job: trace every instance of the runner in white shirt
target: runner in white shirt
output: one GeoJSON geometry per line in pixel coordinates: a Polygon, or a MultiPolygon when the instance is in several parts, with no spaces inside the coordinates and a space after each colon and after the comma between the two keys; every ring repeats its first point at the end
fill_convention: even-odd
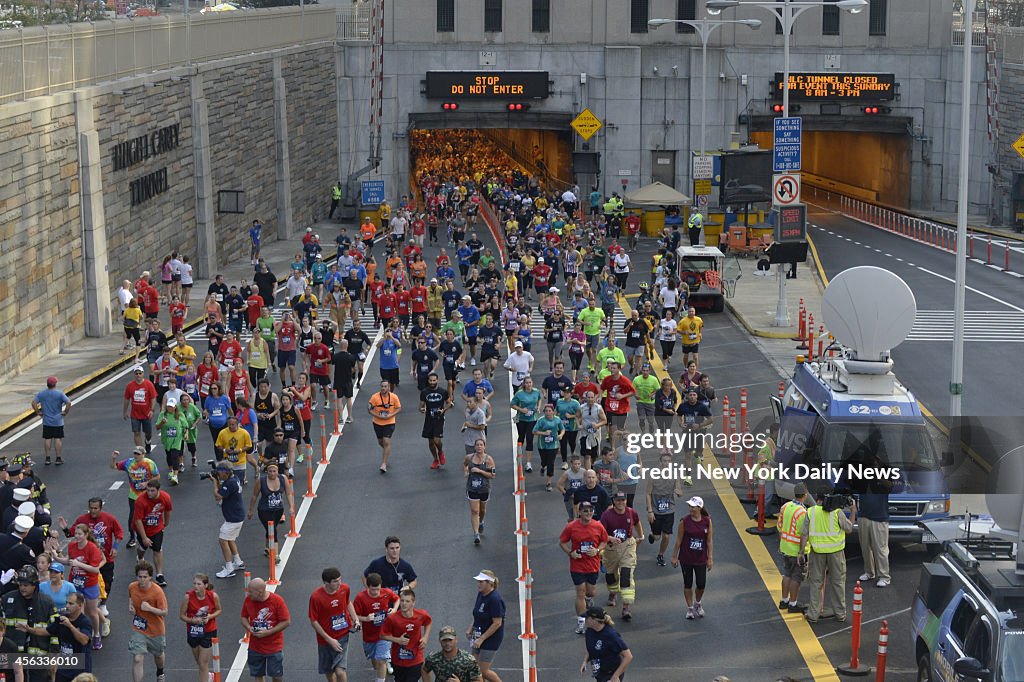
{"type": "Polygon", "coordinates": [[[182,301],[187,307],[189,304],[191,292],[194,283],[192,274],[193,268],[187,256],[182,256],[181,273],[182,301]]]}
{"type": "Polygon", "coordinates": [[[518,390],[522,384],[525,378],[531,374],[534,363],[534,356],[530,353],[523,350],[523,345],[522,341],[516,341],[514,345],[514,352],[505,360],[504,367],[512,372],[511,382],[514,390],[518,390]]]}
{"type": "Polygon", "coordinates": [[[618,283],[619,289],[625,292],[630,268],[630,257],[624,252],[619,252],[614,257],[614,270],[618,283]]]}
{"type": "Polygon", "coordinates": [[[676,321],[672,310],[665,310],[665,317],[659,322],[659,339],[662,350],[662,359],[666,370],[668,369],[678,333],[676,321]]]}

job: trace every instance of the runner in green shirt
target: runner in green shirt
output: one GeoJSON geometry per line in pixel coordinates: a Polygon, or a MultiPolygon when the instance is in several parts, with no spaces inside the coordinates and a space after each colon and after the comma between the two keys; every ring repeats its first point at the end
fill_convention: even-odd
{"type": "Polygon", "coordinates": [[[194,402],[189,394],[183,394],[181,401],[181,406],[179,410],[186,421],[187,425],[184,442],[191,455],[191,463],[193,468],[197,466],[197,456],[196,452],[197,434],[197,425],[201,418],[201,410],[194,402]]]}
{"type": "Polygon", "coordinates": [[[441,334],[443,337],[449,329],[452,329],[455,335],[455,339],[461,343],[466,343],[465,329],[465,325],[462,321],[461,314],[456,310],[453,314],[453,318],[442,325],[441,334]]]}
{"type": "Polygon", "coordinates": [[[262,307],[261,315],[257,320],[257,324],[260,334],[267,343],[269,350],[269,357],[272,371],[277,371],[275,347],[276,337],[274,328],[275,322],[269,307],[262,307]]]}
{"type": "Polygon", "coordinates": [[[661,386],[659,379],[651,374],[651,367],[648,363],[644,363],[641,370],[641,374],[631,379],[636,392],[637,410],[641,433],[645,432],[645,425],[647,433],[654,433],[656,429],[654,416],[655,412],[655,394],[660,390],[661,386]]]}
{"type": "Polygon", "coordinates": [[[588,303],[588,307],[580,311],[577,319],[583,323],[583,331],[587,338],[587,351],[589,368],[591,372],[595,372],[595,366],[597,347],[602,325],[606,317],[604,311],[596,306],[595,300],[592,297],[588,303]]]}
{"type": "Polygon", "coordinates": [[[609,361],[617,361],[622,368],[627,367],[624,354],[621,348],[617,347],[614,336],[608,336],[608,345],[600,350],[597,355],[597,360],[602,370],[606,369],[609,361]]]}
{"type": "Polygon", "coordinates": [[[183,445],[188,425],[188,421],[181,412],[176,401],[169,397],[167,402],[155,427],[160,430],[162,444],[166,454],[169,472],[168,477],[171,485],[178,485],[178,470],[181,464],[183,445]]]}
{"type": "Polygon", "coordinates": [[[537,420],[533,428],[535,439],[539,437],[538,449],[541,456],[541,473],[547,477],[545,489],[550,492],[554,471],[554,462],[559,447],[559,443],[564,434],[564,425],[561,419],[555,415],[554,406],[547,404],[544,408],[544,416],[537,420]]]}

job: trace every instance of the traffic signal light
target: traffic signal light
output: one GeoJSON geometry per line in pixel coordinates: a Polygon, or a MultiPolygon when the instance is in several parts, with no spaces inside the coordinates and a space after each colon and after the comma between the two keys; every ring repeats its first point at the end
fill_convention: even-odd
{"type": "MultiPolygon", "coordinates": [[[[777,114],[782,114],[786,110],[782,104],[773,104],[772,111],[777,114]]],[[[791,104],[789,108],[790,114],[797,113],[801,110],[801,106],[797,104],[791,104]]]]}
{"type": "Polygon", "coordinates": [[[507,103],[507,110],[510,112],[519,112],[528,110],[531,106],[529,104],[519,103],[507,103]]]}
{"type": "Polygon", "coordinates": [[[862,108],[863,113],[869,115],[881,115],[888,114],[892,111],[890,107],[874,105],[870,105],[862,108]]]}
{"type": "Polygon", "coordinates": [[[446,111],[456,111],[459,105],[455,102],[446,102],[442,104],[442,109],[446,111]]]}

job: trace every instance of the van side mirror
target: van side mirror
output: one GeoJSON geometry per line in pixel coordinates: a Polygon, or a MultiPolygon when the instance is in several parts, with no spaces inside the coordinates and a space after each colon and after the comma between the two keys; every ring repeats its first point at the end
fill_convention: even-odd
{"type": "Polygon", "coordinates": [[[970,657],[961,657],[954,662],[953,669],[956,674],[970,679],[979,680],[986,682],[991,679],[991,672],[983,666],[981,662],[974,658],[970,657]]]}
{"type": "Polygon", "coordinates": [[[779,424],[784,411],[783,405],[781,399],[774,395],[769,395],[769,399],[772,410],[775,423],[779,424]]]}

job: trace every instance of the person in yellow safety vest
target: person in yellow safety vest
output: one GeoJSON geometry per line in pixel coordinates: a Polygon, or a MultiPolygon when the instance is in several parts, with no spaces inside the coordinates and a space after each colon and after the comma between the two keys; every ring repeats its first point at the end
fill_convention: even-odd
{"type": "Polygon", "coordinates": [[[688,220],[688,234],[691,247],[699,246],[700,242],[700,234],[703,227],[703,214],[698,211],[693,211],[688,220]]]}
{"type": "Polygon", "coordinates": [[[342,183],[340,179],[331,189],[331,205],[328,220],[333,219],[333,216],[339,205],[342,198],[342,183]]]}
{"type": "MultiPolygon", "coordinates": [[[[809,607],[806,617],[809,622],[817,623],[819,619],[835,618],[840,622],[846,622],[846,567],[845,551],[846,535],[852,532],[856,518],[856,503],[851,497],[849,501],[850,517],[846,516],[843,508],[826,509],[820,505],[809,507],[807,512],[808,520],[800,540],[800,555],[804,553],[809,543],[811,553],[808,559],[809,607]],[[829,591],[832,610],[822,611],[826,582],[829,591]]],[[[823,496],[821,502],[828,502],[828,496],[823,496]]]]}
{"type": "Polygon", "coordinates": [[[786,502],[783,506],[777,522],[777,528],[780,539],[779,549],[782,556],[782,599],[779,603],[779,608],[790,613],[806,613],[807,606],[799,605],[798,598],[801,585],[807,574],[807,554],[809,547],[801,551],[801,538],[806,532],[808,516],[805,504],[808,492],[807,487],[802,481],[794,486],[794,499],[786,502]]]}

